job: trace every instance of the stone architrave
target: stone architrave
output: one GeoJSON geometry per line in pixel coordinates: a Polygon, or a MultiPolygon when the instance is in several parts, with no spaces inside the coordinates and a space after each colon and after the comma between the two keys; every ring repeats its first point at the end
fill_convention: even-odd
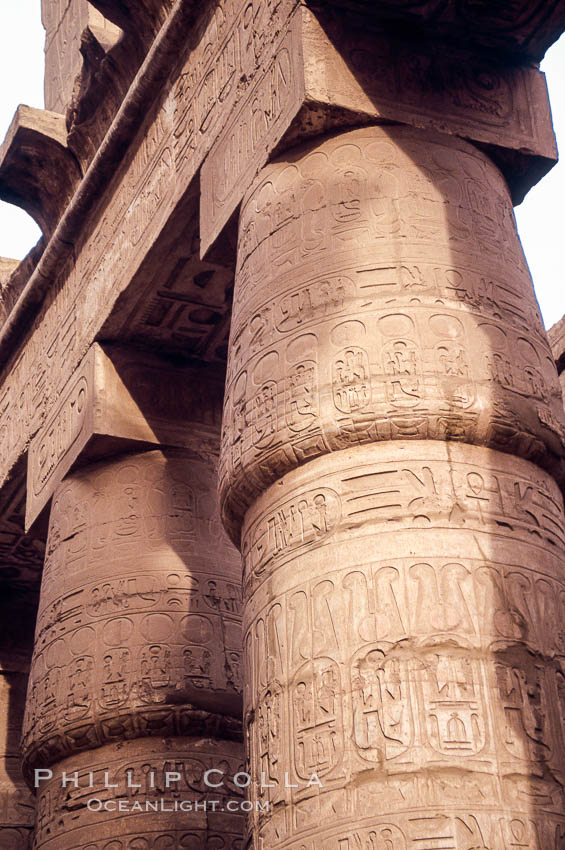
{"type": "MultiPolygon", "coordinates": [[[[0,412],[6,425],[0,435],[0,485],[6,481],[95,338],[125,333],[121,297],[136,291],[140,269],[169,222],[182,212],[182,202],[200,171],[202,202],[202,248],[209,247],[243,197],[254,174],[280,145],[345,124],[398,121],[458,133],[485,146],[508,167],[508,177],[520,191],[533,184],[556,159],[543,76],[533,67],[500,65],[488,58],[488,73],[464,48],[450,47],[438,57],[438,70],[453,81],[447,91],[433,89],[437,74],[404,76],[380,83],[390,69],[384,36],[375,36],[376,47],[368,71],[362,75],[371,34],[343,31],[335,45],[326,35],[317,18],[292,0],[219,0],[213,15],[205,14],[186,38],[186,53],[157,106],[148,105],[147,122],[118,167],[113,185],[90,206],[100,210],[95,221],[87,221],[71,253],[48,270],[53,282],[34,323],[26,325],[26,339],[9,364],[0,388],[0,412]],[[241,132],[241,148],[233,159],[233,127],[241,132]],[[452,75],[464,68],[466,82],[458,89],[452,75]],[[288,74],[295,71],[290,88],[288,74]]],[[[427,54],[415,53],[424,63],[427,54]]]]}
{"type": "Polygon", "coordinates": [[[87,28],[96,33],[101,43],[106,44],[115,42],[120,34],[120,30],[103,16],[88,0],[42,0],[42,21],[46,31],[45,54],[45,80],[44,91],[46,108],[64,115],[77,91],[77,82],[83,66],[83,58],[81,54],[81,40],[87,28]]]}
{"type": "Polygon", "coordinates": [[[281,143],[288,148],[294,141],[349,125],[398,122],[457,135],[487,147],[509,181],[514,202],[520,202],[534,181],[542,177],[557,160],[544,74],[529,66],[510,67],[499,59],[480,57],[465,48],[410,41],[369,25],[366,19],[348,16],[345,27],[343,15],[317,14],[299,5],[280,38],[271,61],[255,82],[245,100],[235,109],[202,165],[201,221],[203,254],[212,246],[241,201],[253,179],[281,143]]]}
{"type": "Polygon", "coordinates": [[[127,347],[94,343],[62,393],[51,415],[30,445],[28,462],[26,524],[28,528],[37,520],[66,474],[77,465],[122,452],[164,445],[190,448],[196,455],[200,447],[209,453],[217,450],[217,433],[221,419],[220,409],[223,377],[221,371],[209,367],[205,386],[198,379],[199,371],[187,366],[175,365],[153,354],[137,351],[133,354],[127,347]],[[197,435],[186,423],[193,423],[198,428],[197,435]]]}
{"type": "Polygon", "coordinates": [[[498,170],[484,154],[460,139],[395,125],[343,132],[288,152],[259,173],[242,206],[224,418],[220,485],[224,522],[244,557],[244,718],[254,800],[271,806],[251,813],[252,847],[310,850],[424,847],[559,850],[565,830],[565,647],[563,631],[565,528],[562,496],[553,475],[562,480],[564,422],[559,383],[516,231],[508,189],[498,170]]]}
{"type": "Polygon", "coordinates": [[[548,331],[548,338],[556,365],[562,390],[565,392],[565,315],[561,320],[551,327],[548,331]]]}
{"type": "Polygon", "coordinates": [[[50,237],[70,200],[81,177],[81,170],[75,157],[67,146],[67,134],[64,117],[58,113],[19,105],[0,150],[0,199],[20,206],[34,219],[46,238],[50,237]]]}

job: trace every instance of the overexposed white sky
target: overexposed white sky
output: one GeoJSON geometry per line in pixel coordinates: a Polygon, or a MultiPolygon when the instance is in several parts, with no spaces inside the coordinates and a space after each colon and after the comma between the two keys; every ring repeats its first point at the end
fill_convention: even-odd
{"type": "MultiPolygon", "coordinates": [[[[558,143],[563,153],[563,159],[528,195],[523,203],[516,209],[519,231],[530,267],[546,327],[551,327],[565,312],[564,268],[565,264],[565,217],[563,210],[565,203],[565,35],[548,52],[541,66],[547,77],[558,143]]],[[[3,138],[19,103],[43,108],[43,54],[44,32],[41,25],[40,0],[0,0],[0,79],[2,83],[0,94],[0,140],[3,138]]],[[[39,237],[39,230],[31,218],[17,207],[0,202],[0,256],[22,259],[39,237]]]]}

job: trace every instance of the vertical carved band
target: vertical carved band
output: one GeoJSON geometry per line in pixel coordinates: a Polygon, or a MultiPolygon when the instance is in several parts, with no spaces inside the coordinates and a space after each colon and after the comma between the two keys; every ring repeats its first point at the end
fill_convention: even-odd
{"type": "Polygon", "coordinates": [[[529,463],[478,447],[402,441],[352,449],[312,461],[270,488],[248,512],[242,537],[245,566],[245,719],[256,800],[271,810],[256,809],[252,822],[257,847],[338,850],[430,847],[495,849],[512,846],[512,838],[521,837],[532,850],[556,850],[565,831],[565,630],[565,582],[562,569],[565,534],[561,496],[552,478],[529,463]]]}

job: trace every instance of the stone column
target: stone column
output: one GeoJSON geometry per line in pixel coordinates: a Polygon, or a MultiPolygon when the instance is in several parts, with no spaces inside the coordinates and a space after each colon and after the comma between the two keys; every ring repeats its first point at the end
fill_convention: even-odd
{"type": "MultiPolygon", "coordinates": [[[[0,840],[0,850],[29,850],[31,844],[35,807],[34,800],[23,778],[21,766],[21,756],[19,748],[22,719],[24,711],[29,664],[29,655],[27,659],[16,647],[7,650],[3,647],[0,653],[0,840]]],[[[19,615],[20,611],[12,606],[12,610],[4,613],[10,616],[19,615]]]]}
{"type": "Polygon", "coordinates": [[[558,380],[516,231],[508,190],[499,172],[486,156],[462,140],[391,125],[350,131],[295,149],[262,171],[243,200],[225,406],[220,485],[224,522],[244,554],[244,711],[248,751],[257,799],[272,806],[252,816],[253,847],[265,850],[406,850],[414,848],[558,850],[565,839],[565,648],[564,513],[557,481],[563,482],[563,417],[558,380]]]}
{"type": "MultiPolygon", "coordinates": [[[[136,449],[97,461],[79,462],[54,488],[23,739],[25,767],[29,780],[39,779],[36,833],[36,850],[124,850],[128,848],[240,848],[243,834],[241,813],[221,810],[228,797],[237,802],[244,792],[233,783],[233,776],[244,767],[241,734],[240,619],[241,591],[240,558],[223,533],[216,500],[216,465],[212,451],[214,415],[204,394],[213,395],[216,385],[209,381],[186,429],[185,446],[136,449]],[[203,774],[210,769],[222,771],[213,775],[214,783],[224,781],[222,788],[207,787],[203,774]]],[[[169,407],[168,439],[178,426],[185,403],[173,369],[152,374],[135,355],[120,374],[136,395],[138,415],[151,392],[156,411],[167,419],[166,398],[176,403],[177,422],[169,407]]],[[[94,389],[79,378],[71,386],[83,386],[80,408],[94,407],[95,430],[100,431],[104,406],[122,410],[122,432],[134,433],[125,413],[133,400],[108,380],[94,389]]],[[[36,449],[40,469],[33,493],[43,493],[42,484],[58,476],[41,447],[45,435],[40,435],[36,449]]],[[[190,374],[182,374],[189,403],[195,404],[190,374]]],[[[92,453],[112,445],[98,433],[92,453]]],[[[106,432],[116,433],[111,416],[106,412],[106,432]]],[[[61,433],[50,422],[46,434],[61,433]]]]}

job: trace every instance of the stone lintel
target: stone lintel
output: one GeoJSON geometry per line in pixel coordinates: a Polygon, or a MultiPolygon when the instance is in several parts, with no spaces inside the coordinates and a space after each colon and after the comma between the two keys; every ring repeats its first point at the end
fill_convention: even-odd
{"type": "Polygon", "coordinates": [[[20,206],[36,221],[46,238],[53,232],[81,177],[80,170],[75,157],[66,146],[67,133],[64,116],[56,113],[19,105],[0,150],[0,199],[20,206]]]}
{"type": "Polygon", "coordinates": [[[559,371],[563,371],[565,368],[565,315],[560,320],[553,325],[547,332],[548,338],[552,351],[555,360],[559,371]]]}
{"type": "Polygon", "coordinates": [[[173,365],[147,353],[94,343],[62,393],[50,416],[30,444],[28,461],[26,513],[26,531],[34,524],[48,503],[56,488],[68,472],[90,462],[127,451],[166,446],[192,448],[196,455],[218,453],[216,432],[220,424],[223,387],[223,375],[207,372],[205,382],[200,369],[197,375],[191,367],[173,365]],[[195,435],[190,427],[191,422],[199,428],[195,435]]]}
{"type": "Polygon", "coordinates": [[[500,168],[508,182],[514,203],[520,203],[529,189],[556,163],[557,155],[545,78],[536,68],[504,64],[499,60],[466,49],[394,36],[359,17],[317,13],[300,6],[281,37],[269,68],[260,76],[245,101],[234,111],[203,165],[201,181],[201,252],[204,257],[232,216],[256,173],[266,164],[271,155],[306,138],[340,127],[374,123],[401,123],[459,136],[484,149],[500,168]]]}

